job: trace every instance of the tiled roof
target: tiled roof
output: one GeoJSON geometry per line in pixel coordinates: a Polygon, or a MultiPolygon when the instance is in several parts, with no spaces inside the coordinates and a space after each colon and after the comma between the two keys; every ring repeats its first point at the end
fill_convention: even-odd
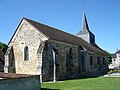
{"type": "Polygon", "coordinates": [[[24,19],[33,26],[39,31],[43,33],[45,35],[51,39],[59,41],[68,43],[76,45],[81,46],[88,50],[89,51],[97,52],[98,53],[105,54],[106,56],[106,54],[103,50],[96,47],[88,43],[79,37],[76,36],[65,32],[51,27],[37,22],[26,18],[22,18],[24,19]]]}
{"type": "Polygon", "coordinates": [[[116,54],[111,54],[112,59],[113,58],[117,58],[116,54]]]}
{"type": "Polygon", "coordinates": [[[115,53],[120,53],[120,50],[119,50],[115,53]]]}

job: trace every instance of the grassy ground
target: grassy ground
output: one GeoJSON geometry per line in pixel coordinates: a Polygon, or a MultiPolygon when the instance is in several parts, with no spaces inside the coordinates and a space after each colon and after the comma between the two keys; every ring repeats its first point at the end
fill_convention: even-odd
{"type": "Polygon", "coordinates": [[[120,90],[120,77],[98,77],[94,78],[87,78],[72,80],[67,80],[63,82],[49,83],[42,83],[41,88],[42,86],[42,90],[120,90]]]}

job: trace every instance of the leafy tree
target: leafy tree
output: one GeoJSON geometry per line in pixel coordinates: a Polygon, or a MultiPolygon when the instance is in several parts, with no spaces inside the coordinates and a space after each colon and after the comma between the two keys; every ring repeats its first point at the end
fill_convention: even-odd
{"type": "Polygon", "coordinates": [[[111,55],[108,51],[104,50],[108,55],[109,62],[107,63],[111,64],[112,60],[112,56],[111,55]]]}
{"type": "Polygon", "coordinates": [[[1,42],[0,43],[0,49],[5,53],[8,47],[7,45],[1,42]]]}

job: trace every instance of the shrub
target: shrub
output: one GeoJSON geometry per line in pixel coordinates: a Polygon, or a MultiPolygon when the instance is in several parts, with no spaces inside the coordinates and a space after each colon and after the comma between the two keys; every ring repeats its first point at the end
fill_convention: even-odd
{"type": "Polygon", "coordinates": [[[108,73],[108,75],[112,74],[113,72],[113,70],[110,70],[108,73]]]}

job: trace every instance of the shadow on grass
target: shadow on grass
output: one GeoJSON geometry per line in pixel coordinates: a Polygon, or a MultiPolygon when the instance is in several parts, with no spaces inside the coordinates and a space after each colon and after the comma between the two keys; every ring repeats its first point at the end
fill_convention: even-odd
{"type": "Polygon", "coordinates": [[[103,76],[107,74],[108,73],[98,73],[100,74],[86,76],[80,77],[80,79],[93,78],[95,78],[103,76]]]}
{"type": "Polygon", "coordinates": [[[59,89],[53,89],[45,88],[41,88],[41,90],[61,90],[59,89]]]}
{"type": "Polygon", "coordinates": [[[98,74],[100,75],[95,75],[85,76],[81,76],[77,78],[70,78],[65,80],[71,80],[84,79],[91,78],[95,78],[106,75],[104,74],[98,74]]]}
{"type": "Polygon", "coordinates": [[[96,78],[101,76],[84,76],[79,78],[79,79],[83,79],[92,78],[96,78]]]}
{"type": "Polygon", "coordinates": [[[81,76],[77,78],[70,78],[65,80],[76,80],[79,79],[77,80],[81,79],[94,78],[100,77],[98,76],[81,76]]]}

